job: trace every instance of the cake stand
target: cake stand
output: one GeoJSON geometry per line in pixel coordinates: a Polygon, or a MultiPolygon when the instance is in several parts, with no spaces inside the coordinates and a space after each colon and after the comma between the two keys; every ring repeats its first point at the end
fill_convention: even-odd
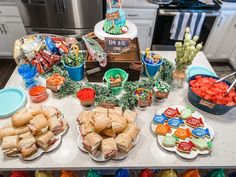
{"type": "Polygon", "coordinates": [[[137,35],[137,28],[135,24],[127,20],[126,23],[127,28],[128,26],[128,31],[126,33],[118,35],[109,34],[107,33],[103,30],[104,22],[106,20],[104,20],[99,22],[95,25],[94,30],[94,32],[97,37],[102,40],[105,40],[105,38],[130,38],[131,40],[135,38],[137,35]]]}

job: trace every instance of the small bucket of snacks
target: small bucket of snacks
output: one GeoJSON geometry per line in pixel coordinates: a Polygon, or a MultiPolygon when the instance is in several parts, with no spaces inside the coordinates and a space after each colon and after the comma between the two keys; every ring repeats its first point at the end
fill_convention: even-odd
{"type": "Polygon", "coordinates": [[[147,106],[151,106],[152,102],[152,92],[146,89],[142,88],[139,88],[135,90],[134,95],[136,95],[136,96],[138,100],[138,108],[142,109],[141,110],[146,108],[147,106]]]}
{"type": "Polygon", "coordinates": [[[161,101],[165,100],[168,96],[171,88],[169,84],[165,82],[158,81],[155,85],[154,89],[153,87],[153,92],[155,96],[155,98],[157,101],[161,101]]]}
{"type": "Polygon", "coordinates": [[[32,102],[36,103],[40,103],[44,101],[48,98],[48,94],[46,90],[46,87],[42,86],[36,86],[32,87],[29,91],[29,95],[32,102]]]}
{"type": "Polygon", "coordinates": [[[123,70],[118,68],[114,68],[109,70],[105,73],[104,78],[105,82],[107,83],[107,87],[111,89],[113,94],[116,95],[120,94],[122,90],[124,85],[128,79],[128,73],[127,73],[123,70]]]}
{"type": "Polygon", "coordinates": [[[161,55],[159,55],[155,53],[150,53],[150,49],[148,47],[145,52],[145,53],[142,58],[142,63],[143,61],[145,71],[145,75],[149,77],[155,77],[157,74],[159,70],[161,65],[162,65],[163,61],[160,56],[161,55]]]}
{"type": "Polygon", "coordinates": [[[77,97],[80,101],[81,105],[84,109],[88,109],[92,107],[93,106],[96,93],[94,89],[90,88],[84,88],[80,90],[77,93],[77,97]]]}
{"type": "Polygon", "coordinates": [[[231,83],[225,80],[216,83],[216,82],[219,78],[214,76],[206,75],[202,74],[200,75],[196,75],[191,77],[189,80],[188,99],[192,105],[204,111],[212,114],[221,115],[226,113],[231,109],[236,107],[236,96],[235,85],[227,94],[227,90],[228,90],[231,84],[231,83]]]}
{"type": "Polygon", "coordinates": [[[57,73],[56,73],[54,74],[48,78],[47,77],[46,83],[46,87],[52,91],[53,95],[55,95],[55,97],[64,83],[65,82],[65,78],[57,73]]]}

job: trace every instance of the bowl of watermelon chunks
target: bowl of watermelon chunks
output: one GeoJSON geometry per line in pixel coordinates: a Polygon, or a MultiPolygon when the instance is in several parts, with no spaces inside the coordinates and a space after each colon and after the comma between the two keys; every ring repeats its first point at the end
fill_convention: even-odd
{"type": "Polygon", "coordinates": [[[200,74],[199,75],[195,75],[190,78],[189,80],[188,99],[192,105],[206,112],[217,115],[221,115],[224,114],[234,107],[236,107],[236,89],[234,86],[228,94],[226,94],[227,89],[228,89],[231,84],[231,83],[225,80],[222,81],[218,83],[214,82],[220,78],[217,77],[208,75],[200,74]]]}

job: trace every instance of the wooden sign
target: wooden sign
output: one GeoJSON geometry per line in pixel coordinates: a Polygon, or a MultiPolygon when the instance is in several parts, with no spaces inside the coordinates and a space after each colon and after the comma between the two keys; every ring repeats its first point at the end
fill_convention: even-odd
{"type": "Polygon", "coordinates": [[[128,47],[129,49],[130,39],[128,38],[105,38],[105,52],[108,53],[122,53],[125,49],[126,51],[128,47]]]}
{"type": "Polygon", "coordinates": [[[119,11],[115,11],[117,12],[108,13],[106,14],[106,18],[109,20],[113,20],[121,18],[120,17],[119,11]]]}

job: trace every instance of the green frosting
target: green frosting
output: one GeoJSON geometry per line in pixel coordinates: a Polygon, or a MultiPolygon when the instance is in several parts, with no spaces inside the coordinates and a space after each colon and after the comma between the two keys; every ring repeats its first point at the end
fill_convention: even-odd
{"type": "Polygon", "coordinates": [[[124,26],[120,26],[116,25],[114,27],[112,21],[106,20],[105,20],[103,28],[106,33],[117,35],[122,34],[122,27],[124,26]]]}
{"type": "Polygon", "coordinates": [[[161,92],[169,92],[171,88],[169,84],[165,82],[161,81],[158,81],[155,85],[156,89],[161,92]]]}
{"type": "Polygon", "coordinates": [[[199,138],[194,138],[193,136],[192,141],[192,143],[200,150],[208,150],[212,149],[212,142],[211,141],[207,142],[203,139],[201,138],[197,139],[199,138]]]}
{"type": "Polygon", "coordinates": [[[181,118],[185,120],[186,119],[191,116],[194,111],[195,110],[193,110],[190,108],[183,108],[185,109],[181,110],[181,115],[180,113],[181,118]]]}
{"type": "Polygon", "coordinates": [[[178,138],[174,136],[170,135],[166,135],[163,140],[162,142],[163,146],[170,147],[174,147],[176,143],[178,140],[178,138]]]}

